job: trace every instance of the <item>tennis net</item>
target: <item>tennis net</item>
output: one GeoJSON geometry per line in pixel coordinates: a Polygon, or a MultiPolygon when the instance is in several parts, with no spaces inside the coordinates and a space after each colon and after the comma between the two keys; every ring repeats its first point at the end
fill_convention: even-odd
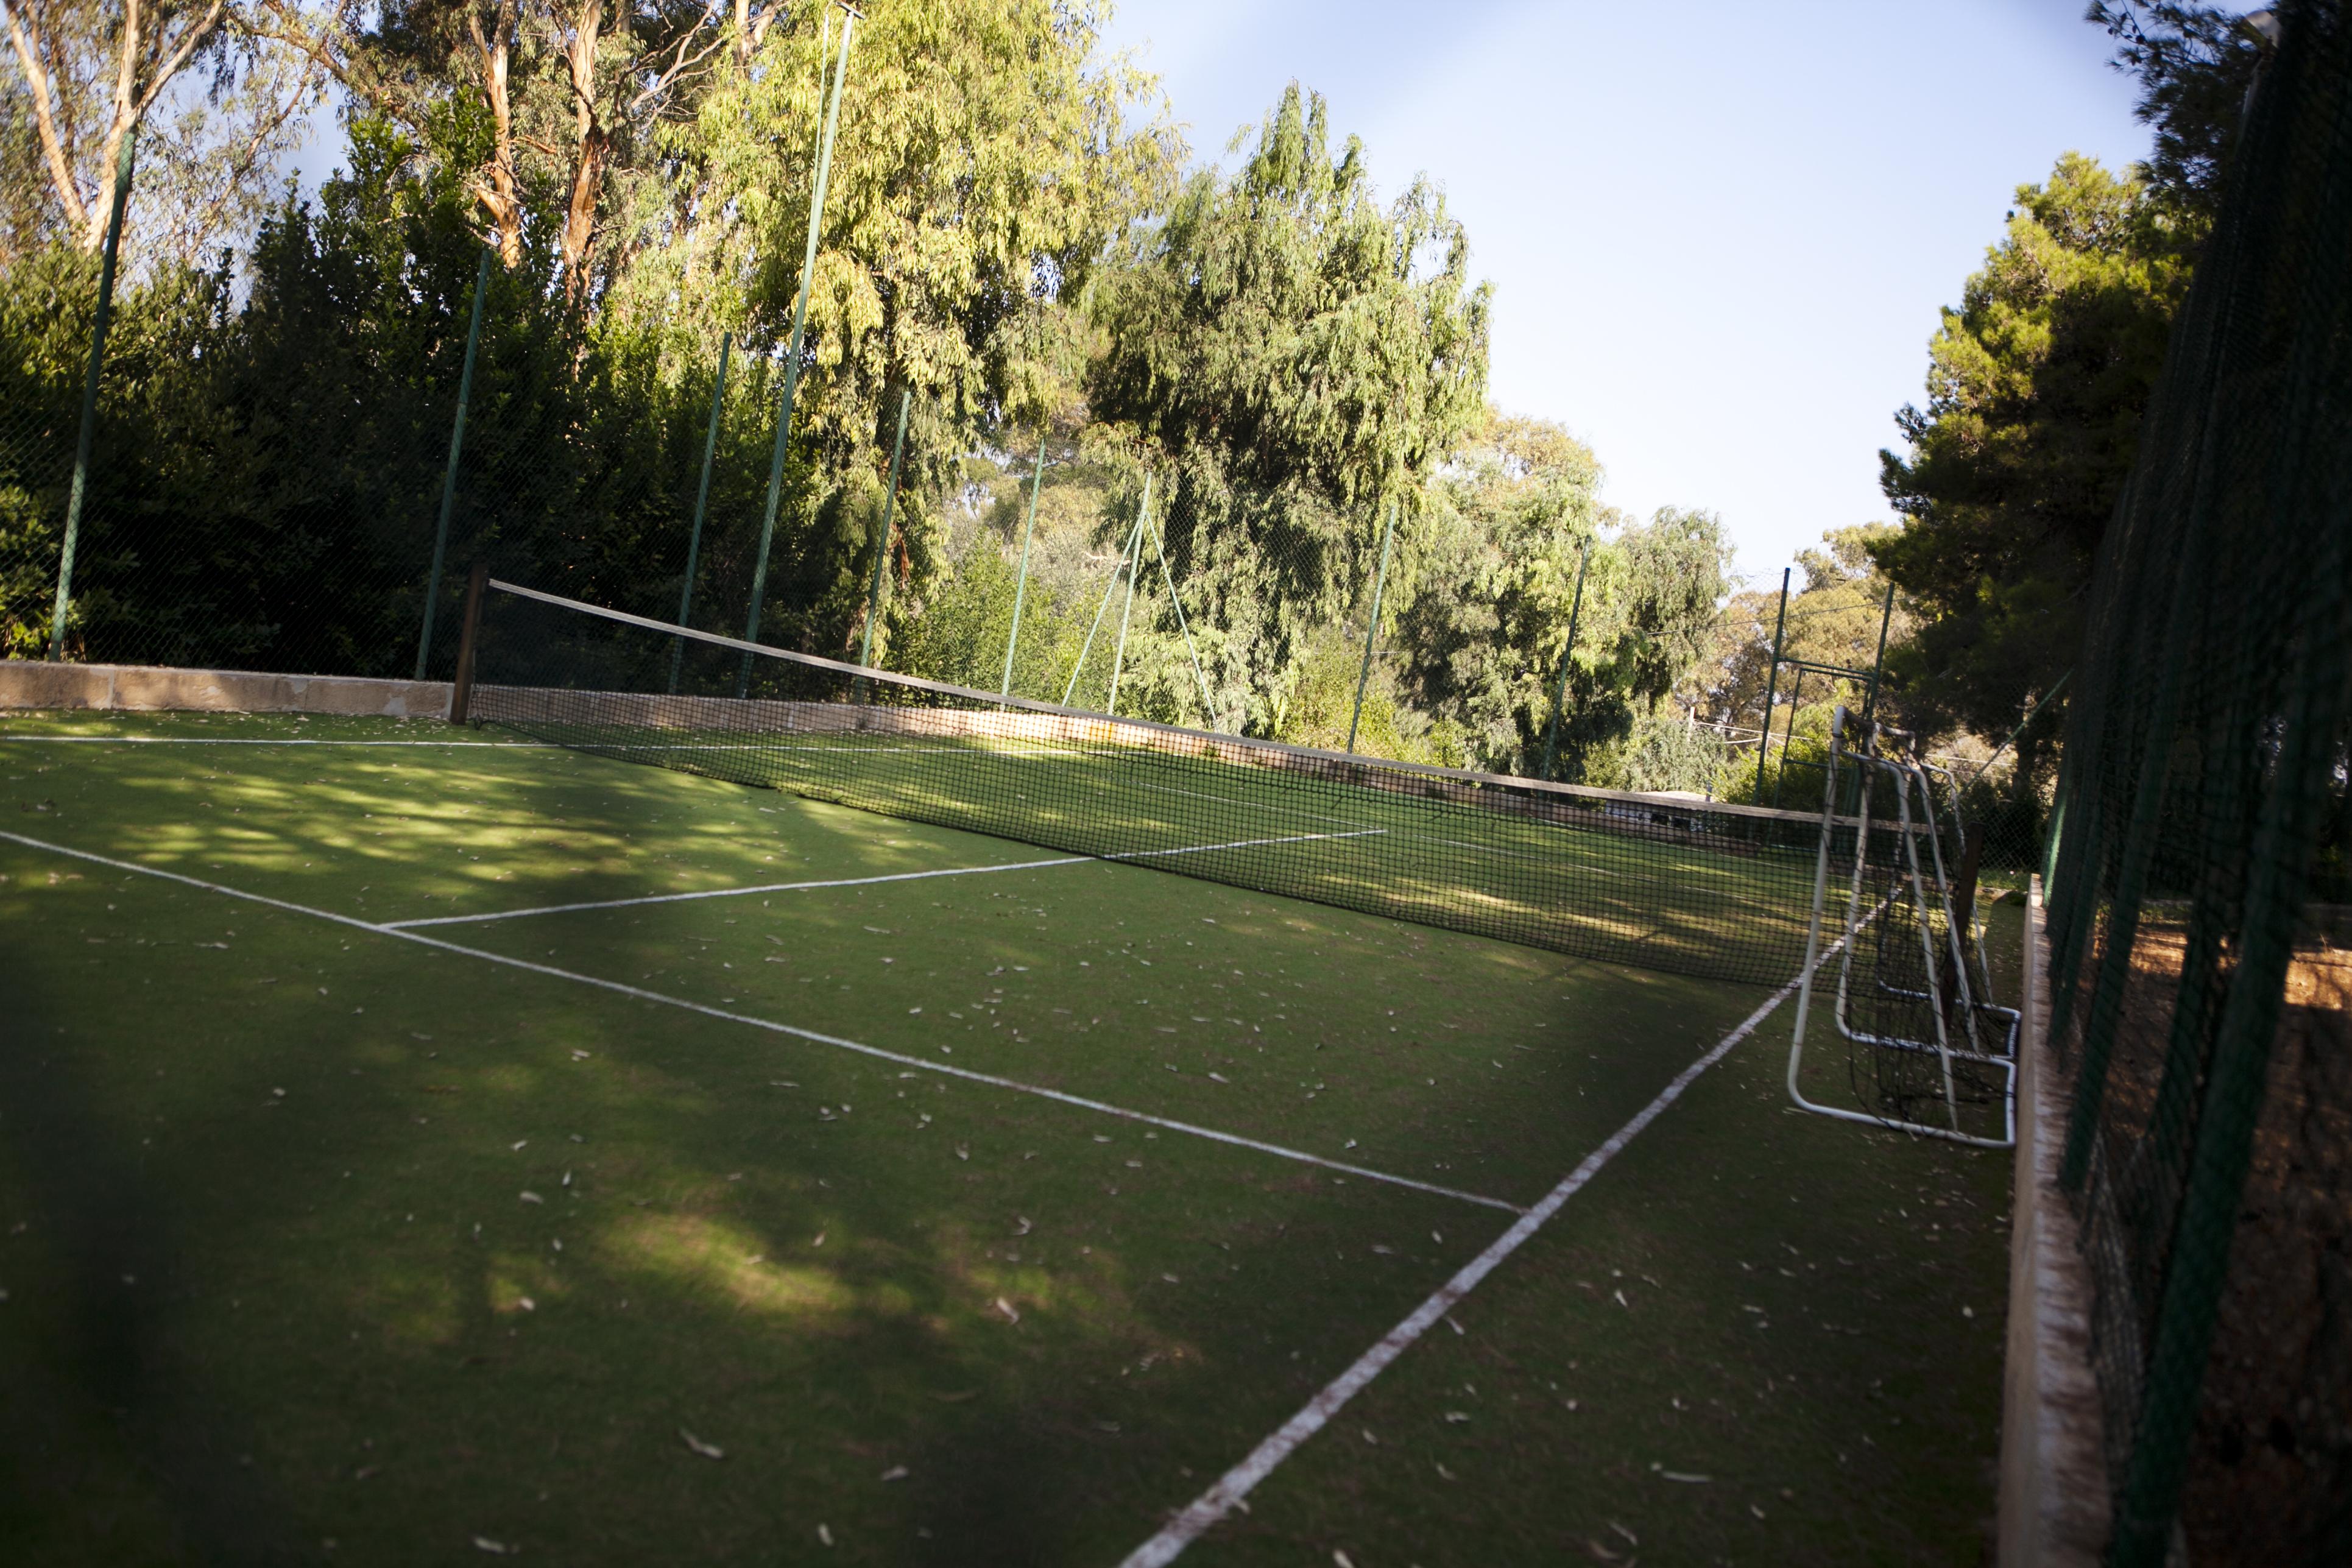
{"type": "Polygon", "coordinates": [[[576,749],[937,825],[1607,962],[1739,983],[1780,984],[1801,965],[1821,816],[1664,795],[1636,795],[1373,759],[1091,713],[858,667],[677,626],[491,579],[474,631],[467,718],[576,749]]]}

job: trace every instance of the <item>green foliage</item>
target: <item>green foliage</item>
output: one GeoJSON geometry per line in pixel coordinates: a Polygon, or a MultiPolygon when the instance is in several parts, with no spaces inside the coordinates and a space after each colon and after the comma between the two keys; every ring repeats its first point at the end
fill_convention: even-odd
{"type": "Polygon", "coordinates": [[[2088,158],[2068,153],[2043,184],[2020,187],[2018,211],[1931,344],[1927,405],[1898,415],[1909,454],[1882,453],[1884,489],[1906,525],[1872,546],[1874,559],[1924,618],[1916,637],[1890,654],[1890,664],[1926,727],[2004,733],[2033,693],[2045,689],[2073,662],[2090,566],[2136,448],[2139,416],[2158,369],[2189,270],[2180,220],[2138,175],[2116,177],[2088,158]]]}
{"type": "Polygon", "coordinates": [[[1258,130],[1255,148],[1231,175],[1202,170],[1184,188],[1166,217],[1096,281],[1095,315],[1106,344],[1086,379],[1094,415],[1139,437],[1160,456],[1168,551],[1209,641],[1203,651],[1219,706],[1260,733],[1278,731],[1308,641],[1368,590],[1387,498],[1417,506],[1420,483],[1483,416],[1488,290],[1467,280],[1467,241],[1433,186],[1417,181],[1387,210],[1378,204],[1360,143],[1350,138],[1334,156],[1324,101],[1293,86],[1258,130]]]}

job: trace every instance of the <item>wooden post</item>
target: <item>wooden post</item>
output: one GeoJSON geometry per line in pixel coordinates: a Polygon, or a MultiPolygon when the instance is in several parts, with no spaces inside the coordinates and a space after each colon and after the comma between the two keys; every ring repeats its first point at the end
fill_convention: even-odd
{"type": "Polygon", "coordinates": [[[448,720],[454,725],[464,726],[467,721],[474,679],[478,630],[481,608],[488,576],[488,562],[477,559],[469,569],[462,616],[457,669],[448,720]]]}

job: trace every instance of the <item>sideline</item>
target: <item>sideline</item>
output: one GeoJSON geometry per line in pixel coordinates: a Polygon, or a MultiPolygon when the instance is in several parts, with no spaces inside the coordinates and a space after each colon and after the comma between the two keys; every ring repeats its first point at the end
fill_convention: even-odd
{"type": "Polygon", "coordinates": [[[1009,1079],[928,1059],[558,967],[467,946],[416,931],[398,929],[167,870],[130,862],[0,829],[0,841],[163,880],[514,969],[572,982],[625,996],[836,1048],[900,1066],[1037,1098],[1294,1162],[1520,1215],[1529,1212],[1521,1205],[1501,1199],[1321,1157],[1301,1151],[1009,1079]]]}
{"type": "MultiPolygon", "coordinates": [[[[1709,1068],[1753,1033],[1769,1014],[1796,991],[1805,975],[1801,973],[1783,985],[1708,1051],[1686,1067],[1646,1106],[1583,1160],[1571,1173],[1285,1423],[1150,1538],[1123,1559],[1119,1568],[1163,1568],[1235,1508],[1257,1486],[1546,1223],[1709,1068]]],[[[1824,961],[1844,944],[1842,939],[1821,956],[1824,961]]]]}

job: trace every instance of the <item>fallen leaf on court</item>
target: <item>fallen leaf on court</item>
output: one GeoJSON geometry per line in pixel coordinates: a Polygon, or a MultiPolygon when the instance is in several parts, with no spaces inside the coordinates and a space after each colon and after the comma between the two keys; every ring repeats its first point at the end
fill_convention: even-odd
{"type": "Polygon", "coordinates": [[[822,1543],[829,1548],[835,1545],[835,1541],[827,1526],[820,1521],[816,1528],[817,1536],[822,1543]]]}
{"type": "Polygon", "coordinates": [[[1164,1281],[1171,1284],[1176,1284],[1181,1283],[1179,1277],[1171,1273],[1163,1273],[1161,1277],[1164,1281]]]}
{"type": "Polygon", "coordinates": [[[527,1296],[518,1298],[518,1304],[520,1309],[527,1311],[535,1311],[535,1302],[533,1299],[527,1296]]]}
{"type": "Polygon", "coordinates": [[[879,1479],[884,1482],[891,1482],[906,1479],[910,1473],[908,1467],[901,1465],[891,1468],[882,1473],[879,1479]]]}
{"type": "Polygon", "coordinates": [[[815,1237],[812,1243],[812,1247],[821,1247],[825,1240],[827,1232],[822,1229],[815,1237]]]}
{"type": "Polygon", "coordinates": [[[545,1200],[535,1192],[525,1190],[520,1194],[520,1201],[531,1204],[542,1204],[545,1200]]]}
{"type": "Polygon", "coordinates": [[[1214,1081],[1223,1084],[1231,1081],[1217,1072],[1211,1071],[1207,1076],[1214,1081]]]}
{"type": "Polygon", "coordinates": [[[691,1451],[704,1458],[716,1460],[725,1458],[723,1449],[700,1439],[682,1426],[677,1429],[678,1436],[691,1451]]]}
{"type": "Polygon", "coordinates": [[[1355,1568],[1352,1561],[1344,1551],[1335,1549],[1332,1554],[1333,1562],[1337,1568],[1355,1568]]]}
{"type": "Polygon", "coordinates": [[[586,1050],[574,1048],[571,1053],[572,1058],[575,1060],[590,1059],[592,1053],[586,1050]]]}
{"type": "Polygon", "coordinates": [[[1638,1547],[1639,1543],[1638,1538],[1628,1529],[1613,1520],[1605,1521],[1610,1529],[1632,1545],[1638,1547]]]}
{"type": "Polygon", "coordinates": [[[527,1145],[528,1139],[517,1141],[509,1146],[512,1151],[519,1152],[527,1145]]]}
{"type": "Polygon", "coordinates": [[[968,1161],[970,1157],[968,1145],[959,1142],[956,1146],[956,1154],[959,1160],[968,1161]]]}
{"type": "Polygon", "coordinates": [[[1013,1234],[1017,1237],[1029,1235],[1033,1227],[1031,1221],[1024,1216],[1019,1216],[1018,1221],[1018,1227],[1013,1234]]]}
{"type": "Polygon", "coordinates": [[[1377,1447],[1379,1440],[1370,1429],[1365,1428],[1360,1431],[1364,1441],[1377,1447]]]}
{"type": "Polygon", "coordinates": [[[474,1535],[471,1542],[478,1550],[489,1554],[509,1555],[518,1554],[518,1548],[481,1535],[474,1535]]]}
{"type": "Polygon", "coordinates": [[[1458,1477],[1443,1463],[1439,1462],[1434,1465],[1437,1471],[1441,1478],[1449,1481],[1457,1480],[1458,1477]]]}
{"type": "Polygon", "coordinates": [[[996,1309],[1006,1318],[1009,1322],[1017,1324],[1020,1321],[1021,1316],[1017,1310],[1003,1297],[998,1297],[993,1303],[996,1309]]]}
{"type": "Polygon", "coordinates": [[[1455,1319],[1449,1315],[1445,1320],[1448,1325],[1458,1336],[1465,1335],[1466,1331],[1455,1319]]]}
{"type": "Polygon", "coordinates": [[[1465,1423],[1470,1420],[1471,1416],[1467,1412],[1458,1411],[1448,1411],[1444,1413],[1444,1419],[1450,1424],[1465,1423]]]}
{"type": "Polygon", "coordinates": [[[1630,1305],[1621,1289],[1612,1290],[1612,1297],[1621,1307],[1630,1310],[1630,1305]]]}

